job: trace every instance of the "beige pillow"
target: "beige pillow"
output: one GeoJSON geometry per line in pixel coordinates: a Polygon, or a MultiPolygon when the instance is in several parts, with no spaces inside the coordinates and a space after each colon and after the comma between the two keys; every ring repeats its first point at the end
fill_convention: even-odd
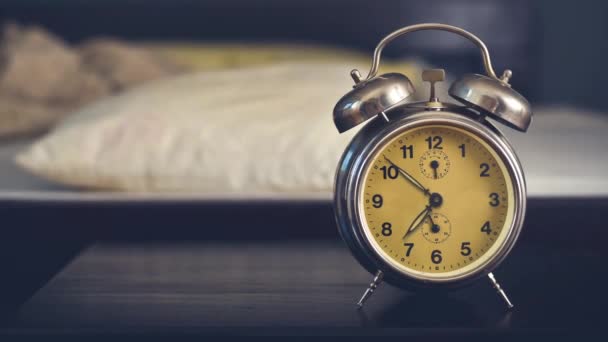
{"type": "Polygon", "coordinates": [[[54,130],[17,157],[18,164],[33,173],[64,184],[89,188],[138,192],[194,192],[221,193],[326,192],[332,190],[335,168],[344,149],[356,130],[339,135],[332,121],[333,106],[342,95],[353,87],[348,73],[353,65],[327,63],[294,63],[234,70],[203,72],[152,83],[120,95],[103,100],[72,115],[54,130]]]}

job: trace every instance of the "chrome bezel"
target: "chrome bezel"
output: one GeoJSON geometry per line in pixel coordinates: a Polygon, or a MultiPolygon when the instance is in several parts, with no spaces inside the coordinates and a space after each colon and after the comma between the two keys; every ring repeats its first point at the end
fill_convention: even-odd
{"type": "Polygon", "coordinates": [[[521,165],[511,146],[500,132],[487,121],[480,122],[475,120],[479,115],[464,108],[441,111],[427,111],[416,108],[399,108],[387,114],[390,119],[388,123],[379,119],[368,123],[354,138],[345,151],[340,161],[336,176],[334,204],[336,218],[340,234],[357,260],[373,275],[379,270],[384,271],[384,279],[391,284],[409,289],[445,288],[456,287],[469,283],[491,272],[502,262],[512,249],[523,227],[526,205],[526,185],[521,165]],[[359,198],[362,174],[375,151],[387,141],[407,130],[426,125],[439,125],[457,126],[478,136],[494,149],[507,168],[511,177],[514,195],[514,216],[505,239],[494,255],[479,267],[468,273],[448,278],[432,278],[416,277],[393,266],[376,251],[365,234],[359,211],[359,198]]]}

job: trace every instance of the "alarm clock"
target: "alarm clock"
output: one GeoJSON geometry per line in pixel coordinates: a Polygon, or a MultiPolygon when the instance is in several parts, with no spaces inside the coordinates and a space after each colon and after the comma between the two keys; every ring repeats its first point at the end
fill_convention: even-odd
{"type": "Polygon", "coordinates": [[[335,183],[334,206],[340,234],[354,256],[364,268],[374,275],[371,283],[357,304],[361,307],[382,281],[410,291],[455,289],[486,276],[509,308],[514,307],[492,272],[507,256],[516,242],[523,225],[526,206],[526,185],[521,165],[512,147],[500,131],[488,119],[522,132],[527,130],[532,120],[531,106],[527,100],[510,86],[511,70],[505,70],[500,77],[495,74],[487,47],[478,37],[460,28],[442,24],[427,23],[405,27],[386,36],[375,49],[371,69],[364,79],[356,69],[350,73],[355,82],[354,88],[338,101],[333,112],[334,123],[340,133],[365,123],[347,147],[338,165],[335,183]],[[399,73],[377,74],[383,48],[396,37],[419,30],[440,30],[454,33],[472,41],[480,50],[486,75],[466,74],[452,84],[447,92],[456,102],[452,103],[436,97],[435,84],[444,80],[445,73],[442,69],[424,70],[422,80],[430,83],[430,97],[428,101],[414,102],[409,99],[416,90],[408,77],[399,73]]]}

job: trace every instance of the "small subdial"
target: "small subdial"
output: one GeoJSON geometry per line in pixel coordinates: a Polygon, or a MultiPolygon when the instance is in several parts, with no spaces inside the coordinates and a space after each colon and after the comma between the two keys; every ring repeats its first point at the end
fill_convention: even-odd
{"type": "Polygon", "coordinates": [[[447,155],[442,151],[438,149],[433,149],[426,152],[420,157],[419,164],[422,173],[427,177],[433,179],[439,179],[445,176],[449,171],[451,163],[447,155]]]}
{"type": "Polygon", "coordinates": [[[428,241],[432,243],[437,244],[441,243],[448,239],[451,234],[451,225],[448,219],[443,215],[439,213],[431,213],[423,222],[421,231],[424,238],[428,241]]]}

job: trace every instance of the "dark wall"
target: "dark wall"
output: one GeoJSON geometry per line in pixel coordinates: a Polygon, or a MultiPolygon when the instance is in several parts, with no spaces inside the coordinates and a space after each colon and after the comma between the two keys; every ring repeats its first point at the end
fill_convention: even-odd
{"type": "Polygon", "coordinates": [[[542,63],[538,67],[541,74],[538,97],[545,102],[563,104],[571,104],[603,110],[608,110],[608,103],[605,99],[607,87],[608,71],[606,64],[608,60],[608,2],[584,0],[580,1],[550,0],[540,0],[535,2],[536,10],[539,14],[539,23],[541,34],[538,43],[540,50],[542,63]]]}

